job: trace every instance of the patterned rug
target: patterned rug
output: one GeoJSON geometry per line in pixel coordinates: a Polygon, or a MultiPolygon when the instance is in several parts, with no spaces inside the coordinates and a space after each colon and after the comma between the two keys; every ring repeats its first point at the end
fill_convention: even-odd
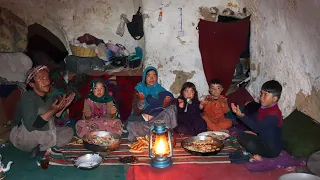
{"type": "MultiPolygon", "coordinates": [[[[174,149],[173,158],[173,164],[202,164],[225,163],[230,163],[229,153],[239,149],[239,145],[233,136],[227,140],[226,140],[224,148],[216,155],[212,156],[193,156],[188,153],[181,147],[182,138],[177,136],[176,141],[177,143],[174,149]]],[[[51,165],[66,166],[73,166],[73,160],[82,155],[92,152],[84,148],[82,144],[74,144],[70,143],[70,144],[63,147],[59,149],[54,147],[50,149],[46,152],[46,157],[48,157],[51,165]]],[[[138,154],[134,154],[128,151],[131,149],[127,146],[132,143],[126,138],[122,138],[120,146],[118,150],[111,152],[108,156],[104,157],[104,159],[101,165],[122,165],[124,164],[118,161],[120,157],[130,156],[134,155],[140,160],[136,163],[130,165],[150,165],[150,158],[147,150],[143,153],[138,154]]]]}

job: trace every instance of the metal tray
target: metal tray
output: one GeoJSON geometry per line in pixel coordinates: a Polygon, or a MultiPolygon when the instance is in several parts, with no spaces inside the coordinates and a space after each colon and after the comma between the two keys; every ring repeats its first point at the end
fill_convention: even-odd
{"type": "Polygon", "coordinates": [[[84,155],[79,157],[75,160],[74,161],[74,166],[75,166],[80,169],[83,169],[88,170],[93,169],[99,166],[101,163],[103,159],[99,154],[86,154],[84,155]]]}
{"type": "Polygon", "coordinates": [[[182,139],[181,145],[184,149],[184,150],[192,155],[199,156],[210,156],[215,155],[219,153],[223,147],[223,145],[222,141],[221,141],[216,138],[214,138],[210,136],[194,136],[192,137],[187,138],[183,140],[182,139]],[[198,140],[213,140],[215,144],[220,150],[212,152],[206,152],[206,153],[194,151],[190,150],[186,148],[185,149],[186,144],[191,143],[198,140]]]}

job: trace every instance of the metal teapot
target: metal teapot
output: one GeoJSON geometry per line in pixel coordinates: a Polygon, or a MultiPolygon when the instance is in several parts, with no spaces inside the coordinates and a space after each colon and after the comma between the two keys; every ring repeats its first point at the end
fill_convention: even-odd
{"type": "Polygon", "coordinates": [[[9,171],[12,163],[13,163],[13,161],[9,161],[6,167],[2,162],[2,157],[0,154],[0,179],[4,178],[5,177],[5,173],[9,171]]]}

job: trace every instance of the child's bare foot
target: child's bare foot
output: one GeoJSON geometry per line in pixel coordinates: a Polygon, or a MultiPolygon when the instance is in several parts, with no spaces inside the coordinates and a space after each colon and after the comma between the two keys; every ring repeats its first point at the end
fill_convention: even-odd
{"type": "Polygon", "coordinates": [[[251,159],[250,158],[250,162],[257,161],[262,161],[262,157],[259,155],[253,155],[251,159]]]}

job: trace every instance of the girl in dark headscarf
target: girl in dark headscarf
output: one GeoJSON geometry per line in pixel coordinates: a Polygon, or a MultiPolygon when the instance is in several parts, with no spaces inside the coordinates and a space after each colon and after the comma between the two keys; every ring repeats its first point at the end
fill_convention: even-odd
{"type": "Polygon", "coordinates": [[[174,130],[176,131],[174,132],[190,135],[196,136],[199,133],[204,132],[207,130],[207,126],[205,121],[201,116],[201,114],[203,106],[198,99],[198,93],[194,84],[190,82],[187,82],[183,84],[183,85],[180,92],[180,96],[178,98],[178,102],[177,106],[178,110],[178,115],[177,117],[178,125],[174,130]]]}
{"type": "Polygon", "coordinates": [[[102,79],[94,79],[91,83],[91,88],[90,93],[84,103],[83,120],[79,120],[76,125],[77,136],[81,137],[90,132],[95,131],[99,131],[103,130],[121,135],[123,131],[122,124],[118,110],[116,105],[115,105],[113,97],[109,95],[106,85],[102,79]]]}

